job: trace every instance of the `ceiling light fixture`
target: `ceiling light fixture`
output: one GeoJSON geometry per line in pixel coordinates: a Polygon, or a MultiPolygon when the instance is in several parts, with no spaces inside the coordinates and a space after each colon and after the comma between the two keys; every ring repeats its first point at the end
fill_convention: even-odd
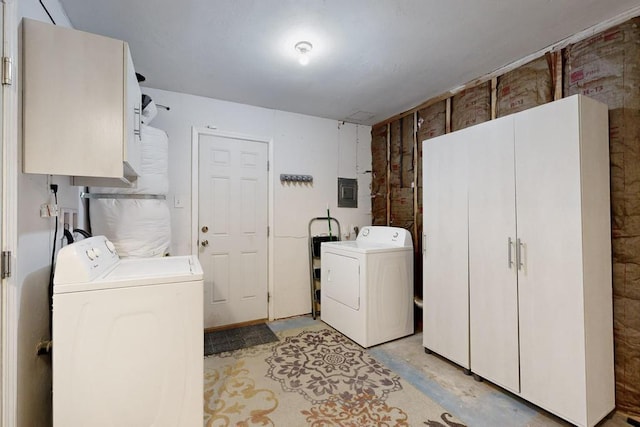
{"type": "Polygon", "coordinates": [[[301,65],[305,66],[309,63],[309,59],[310,53],[313,47],[311,43],[307,41],[300,41],[294,46],[299,55],[298,57],[298,61],[301,65]]]}

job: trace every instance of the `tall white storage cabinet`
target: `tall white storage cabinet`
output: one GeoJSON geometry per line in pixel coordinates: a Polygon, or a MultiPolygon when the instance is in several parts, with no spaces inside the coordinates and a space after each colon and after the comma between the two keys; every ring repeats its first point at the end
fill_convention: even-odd
{"type": "MultiPolygon", "coordinates": [[[[577,425],[593,426],[614,408],[613,340],[607,106],[578,95],[467,129],[465,141],[466,154],[460,162],[468,166],[468,264],[470,370],[577,425]]],[[[459,259],[446,260],[432,252],[438,248],[430,244],[429,230],[447,224],[429,224],[428,192],[439,191],[425,180],[425,223],[426,237],[424,298],[425,302],[425,330],[429,329],[427,311],[432,305],[450,305],[451,300],[430,301],[429,289],[437,285],[426,283],[434,275],[426,272],[430,257],[439,257],[440,269],[455,268],[459,259]]],[[[447,139],[438,138],[424,142],[425,151],[437,146],[447,147],[447,139]]],[[[425,178],[429,164],[425,158],[425,178]]]]}
{"type": "Polygon", "coordinates": [[[423,243],[423,248],[429,255],[424,257],[424,276],[423,343],[425,348],[435,352],[469,369],[468,250],[467,243],[468,231],[467,208],[468,188],[466,139],[470,130],[464,130],[431,140],[425,141],[423,150],[424,204],[424,234],[427,238],[423,243]]]}
{"type": "Polygon", "coordinates": [[[126,186],[137,177],[141,161],[141,137],[140,133],[141,95],[128,46],[126,42],[28,19],[23,19],[23,113],[24,172],[76,176],[74,182],[79,185],[126,186]]]}

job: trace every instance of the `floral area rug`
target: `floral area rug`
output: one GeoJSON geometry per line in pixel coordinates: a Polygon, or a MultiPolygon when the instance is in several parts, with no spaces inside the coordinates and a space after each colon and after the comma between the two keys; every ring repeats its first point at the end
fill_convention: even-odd
{"type": "Polygon", "coordinates": [[[393,372],[370,356],[367,351],[324,324],[279,332],[280,341],[207,357],[204,362],[204,422],[206,426],[400,426],[464,427],[462,423],[393,372]]]}

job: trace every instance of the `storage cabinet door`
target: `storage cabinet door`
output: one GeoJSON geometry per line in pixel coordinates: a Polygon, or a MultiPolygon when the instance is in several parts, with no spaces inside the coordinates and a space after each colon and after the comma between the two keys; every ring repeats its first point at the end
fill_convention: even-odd
{"type": "Polygon", "coordinates": [[[523,244],[520,248],[523,265],[519,272],[521,393],[523,397],[577,424],[582,424],[585,411],[585,397],[584,328],[582,282],[582,245],[580,155],[578,124],[579,117],[578,98],[572,97],[534,109],[515,117],[515,142],[518,236],[523,244]]]}
{"type": "Polygon", "coordinates": [[[123,158],[125,163],[124,167],[129,170],[124,171],[126,176],[136,176],[140,174],[141,168],[141,147],[142,143],[141,134],[141,114],[142,110],[141,91],[137,79],[133,63],[128,45],[124,42],[124,73],[126,81],[126,104],[124,108],[124,122],[126,123],[125,136],[125,140],[123,158]]]}
{"type": "Polygon", "coordinates": [[[24,172],[60,175],[72,175],[98,177],[123,177],[123,107],[124,103],[123,58],[123,42],[105,37],[26,19],[23,23],[23,121],[24,172]]]}
{"type": "Polygon", "coordinates": [[[424,324],[423,343],[425,347],[469,369],[468,262],[467,158],[466,146],[467,130],[462,131],[429,140],[423,143],[424,228],[425,242],[423,246],[424,272],[423,296],[424,300],[423,320],[424,324]]]}
{"type": "Polygon", "coordinates": [[[515,393],[519,393],[518,304],[517,269],[515,256],[516,230],[515,204],[516,198],[514,164],[513,117],[507,117],[478,125],[475,132],[468,142],[469,161],[469,282],[471,371],[515,393]]]}

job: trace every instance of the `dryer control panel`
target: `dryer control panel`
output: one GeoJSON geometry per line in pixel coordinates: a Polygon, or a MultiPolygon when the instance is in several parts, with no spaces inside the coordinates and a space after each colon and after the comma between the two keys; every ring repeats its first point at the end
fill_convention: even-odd
{"type": "Polygon", "coordinates": [[[356,241],[367,241],[373,243],[382,243],[394,246],[403,247],[413,247],[412,237],[409,231],[403,228],[396,227],[376,226],[366,226],[361,229],[357,237],[356,241]]]}
{"type": "Polygon", "coordinates": [[[54,285],[59,284],[85,283],[94,280],[112,269],[120,260],[114,244],[104,236],[95,236],[77,242],[64,247],[58,252],[54,277],[54,285]]]}

